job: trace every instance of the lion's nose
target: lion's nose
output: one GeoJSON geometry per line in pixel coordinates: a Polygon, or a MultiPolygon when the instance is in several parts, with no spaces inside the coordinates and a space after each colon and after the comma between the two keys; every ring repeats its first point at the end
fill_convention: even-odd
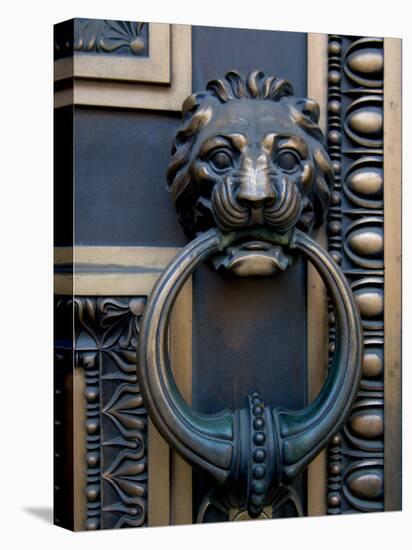
{"type": "Polygon", "coordinates": [[[276,192],[267,175],[263,170],[257,170],[251,169],[242,177],[236,196],[238,201],[243,205],[252,208],[260,208],[272,204],[276,198],[276,192]]]}

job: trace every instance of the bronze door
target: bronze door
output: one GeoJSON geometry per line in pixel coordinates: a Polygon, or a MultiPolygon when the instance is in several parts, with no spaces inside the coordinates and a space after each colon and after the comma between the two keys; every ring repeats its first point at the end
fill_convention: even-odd
{"type": "Polygon", "coordinates": [[[56,268],[55,523],[81,530],[400,509],[400,59],[400,40],[162,24],[74,19],[55,27],[56,214],[55,218],[56,268]],[[167,368],[167,347],[172,371],[167,368]]]}

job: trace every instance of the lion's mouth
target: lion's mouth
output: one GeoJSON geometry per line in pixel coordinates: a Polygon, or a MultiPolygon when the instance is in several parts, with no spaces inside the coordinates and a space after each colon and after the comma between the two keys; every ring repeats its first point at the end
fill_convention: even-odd
{"type": "Polygon", "coordinates": [[[214,265],[216,269],[223,268],[231,271],[240,276],[270,276],[280,271],[284,271],[292,264],[292,257],[284,253],[283,246],[271,244],[267,242],[254,240],[239,244],[228,248],[224,254],[216,256],[213,260],[214,265]]]}

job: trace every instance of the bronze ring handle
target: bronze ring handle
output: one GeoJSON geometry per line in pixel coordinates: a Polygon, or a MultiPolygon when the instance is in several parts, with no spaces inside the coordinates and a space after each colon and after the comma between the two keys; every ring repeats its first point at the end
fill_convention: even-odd
{"type": "Polygon", "coordinates": [[[257,517],[275,490],[281,485],[288,484],[306,467],[344,423],[355,398],[361,374],[362,340],[360,318],[351,289],[338,265],[310,236],[296,229],[287,234],[280,234],[257,228],[225,234],[212,228],[188,244],[169,265],[158,280],[148,300],[140,333],[139,354],[137,368],[144,400],[150,416],[162,436],[188,462],[212,475],[218,483],[234,487],[252,517],[257,517]],[[326,286],[334,308],[336,323],[336,348],[325,384],[316,399],[304,409],[297,411],[265,407],[259,392],[249,394],[245,408],[233,411],[228,409],[212,415],[203,415],[193,410],[183,399],[175,383],[170,365],[168,351],[168,325],[171,309],[180,290],[197,265],[212,255],[247,237],[263,240],[303,252],[320,274],[326,286]]]}

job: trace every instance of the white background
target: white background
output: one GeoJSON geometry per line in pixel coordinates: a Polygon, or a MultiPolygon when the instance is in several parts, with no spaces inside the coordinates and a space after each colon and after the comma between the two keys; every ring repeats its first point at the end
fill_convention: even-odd
{"type": "MultiPolygon", "coordinates": [[[[367,1],[363,0],[245,1],[244,5],[228,0],[181,1],[175,0],[110,1],[24,2],[6,0],[2,2],[0,34],[1,76],[1,181],[0,219],[1,229],[0,344],[0,545],[5,550],[29,547],[49,549],[84,548],[153,548],[160,545],[181,548],[276,548],[387,549],[410,547],[412,517],[410,513],[410,439],[404,428],[404,513],[394,513],[227,524],[204,526],[112,531],[74,534],[51,525],[52,487],[52,39],[52,24],[73,17],[86,17],[316,32],[404,37],[404,157],[404,252],[410,246],[410,224],[410,156],[411,68],[411,20],[407,0],[367,1]]],[[[404,426],[408,426],[410,407],[409,345],[411,330],[409,300],[410,256],[404,255],[404,426]]]]}

